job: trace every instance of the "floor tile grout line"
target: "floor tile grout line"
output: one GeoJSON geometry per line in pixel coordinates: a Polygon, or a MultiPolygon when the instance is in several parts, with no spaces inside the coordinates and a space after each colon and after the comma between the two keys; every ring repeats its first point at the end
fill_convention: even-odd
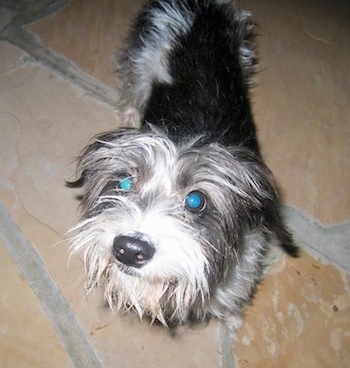
{"type": "Polygon", "coordinates": [[[221,368],[235,368],[235,361],[233,352],[234,340],[227,325],[225,321],[219,321],[218,330],[218,334],[219,342],[221,349],[221,359],[220,364],[221,362],[221,368]]]}
{"type": "Polygon", "coordinates": [[[29,24],[35,22],[52,14],[57,12],[67,5],[68,5],[70,0],[38,0],[34,1],[20,0],[12,1],[14,0],[0,0],[0,7],[9,11],[11,15],[11,21],[3,26],[6,27],[10,23],[14,24],[20,27],[25,24],[29,24]]]}
{"type": "Polygon", "coordinates": [[[99,358],[79,325],[77,320],[68,303],[53,280],[45,267],[44,263],[37,252],[27,240],[4,206],[0,204],[0,239],[15,262],[41,304],[44,310],[55,329],[63,346],[68,354],[75,368],[98,368],[103,366],[99,358]]]}
{"type": "Polygon", "coordinates": [[[6,41],[18,47],[30,55],[36,61],[46,66],[66,79],[70,80],[73,84],[79,87],[86,93],[110,105],[114,106],[115,102],[115,91],[92,77],[85,73],[67,58],[42,45],[37,35],[25,28],[29,24],[34,23],[60,10],[68,4],[70,0],[55,0],[48,3],[44,0],[38,0],[34,6],[22,0],[19,0],[17,6],[13,3],[0,0],[0,6],[8,10],[11,14],[11,20],[0,29],[0,40],[6,41]]]}
{"type": "Polygon", "coordinates": [[[315,258],[326,264],[331,264],[343,271],[350,273],[350,222],[332,225],[323,225],[316,219],[310,216],[305,215],[301,210],[286,204],[282,206],[282,212],[285,222],[291,231],[298,246],[305,250],[315,258]]]}
{"type": "Polygon", "coordinates": [[[25,51],[35,61],[47,67],[54,72],[70,82],[81,90],[86,94],[95,98],[102,102],[106,103],[111,107],[116,108],[117,94],[112,88],[99,81],[87,74],[75,65],[72,61],[48,48],[45,47],[37,41],[35,35],[28,31],[19,27],[10,26],[0,32],[0,41],[3,40],[25,51]]]}

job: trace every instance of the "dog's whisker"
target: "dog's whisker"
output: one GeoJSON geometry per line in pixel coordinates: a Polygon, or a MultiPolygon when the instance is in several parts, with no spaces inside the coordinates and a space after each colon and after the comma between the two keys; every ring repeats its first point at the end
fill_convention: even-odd
{"type": "Polygon", "coordinates": [[[52,245],[51,244],[49,248],[52,249],[50,248],[54,248],[63,244],[67,242],[67,238],[66,240],[64,237],[62,238],[53,244],[52,245]]]}

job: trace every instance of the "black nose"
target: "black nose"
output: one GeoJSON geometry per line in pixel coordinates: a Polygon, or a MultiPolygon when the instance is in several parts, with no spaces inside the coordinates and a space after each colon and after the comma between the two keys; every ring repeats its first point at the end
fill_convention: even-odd
{"type": "Polygon", "coordinates": [[[150,243],[146,241],[141,240],[136,237],[123,236],[119,236],[114,239],[113,244],[113,253],[116,259],[122,263],[126,265],[134,267],[139,268],[146,264],[150,260],[151,260],[155,252],[154,246],[150,243]]]}

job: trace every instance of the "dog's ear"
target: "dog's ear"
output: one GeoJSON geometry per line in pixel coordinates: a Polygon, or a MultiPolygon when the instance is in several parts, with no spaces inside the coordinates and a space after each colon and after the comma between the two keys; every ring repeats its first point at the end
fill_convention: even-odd
{"type": "Polygon", "coordinates": [[[99,150],[100,147],[102,147],[103,138],[104,134],[100,134],[102,135],[95,136],[87,146],[83,150],[77,158],[76,160],[77,164],[76,171],[76,178],[78,179],[73,180],[65,181],[65,185],[69,188],[82,188],[87,181],[88,177],[90,176],[90,172],[88,162],[92,153],[99,150]]]}
{"type": "Polygon", "coordinates": [[[270,170],[258,156],[249,149],[238,147],[229,147],[228,150],[233,159],[231,163],[231,180],[237,188],[240,196],[244,202],[253,208],[264,208],[268,202],[274,203],[277,199],[277,193],[275,180],[270,170]]]}
{"type": "Polygon", "coordinates": [[[76,180],[70,181],[65,181],[65,185],[69,188],[75,189],[73,188],[79,188],[83,187],[83,186],[85,182],[84,173],[82,173],[80,177],[76,180]]]}
{"type": "Polygon", "coordinates": [[[231,180],[237,184],[241,189],[242,211],[245,211],[245,216],[249,222],[257,224],[263,228],[266,233],[271,235],[279,241],[281,247],[290,255],[296,257],[298,254],[298,249],[294,244],[291,234],[284,226],[280,213],[281,205],[275,180],[271,171],[263,162],[260,158],[249,150],[233,148],[229,150],[234,159],[235,170],[232,170],[233,176],[231,180]]]}
{"type": "Polygon", "coordinates": [[[92,175],[94,170],[96,171],[99,166],[99,160],[101,164],[100,167],[103,168],[103,161],[106,160],[107,156],[103,154],[103,150],[109,150],[118,140],[121,137],[128,133],[130,133],[136,129],[133,128],[124,128],[116,130],[99,134],[93,137],[90,142],[83,150],[77,159],[77,169],[76,174],[77,180],[67,181],[65,183],[68,188],[82,188],[92,175]]]}

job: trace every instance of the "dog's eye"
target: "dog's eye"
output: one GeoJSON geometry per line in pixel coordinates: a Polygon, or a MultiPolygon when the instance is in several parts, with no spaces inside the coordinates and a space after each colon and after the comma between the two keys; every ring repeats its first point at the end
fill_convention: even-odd
{"type": "Polygon", "coordinates": [[[198,191],[191,191],[187,196],[185,201],[185,205],[186,209],[193,213],[198,213],[202,211],[203,211],[206,206],[207,202],[206,197],[202,192],[198,191]]]}
{"type": "Polygon", "coordinates": [[[132,190],[132,189],[134,185],[133,178],[131,176],[127,176],[123,178],[118,182],[118,188],[124,191],[128,191],[132,190]]]}

